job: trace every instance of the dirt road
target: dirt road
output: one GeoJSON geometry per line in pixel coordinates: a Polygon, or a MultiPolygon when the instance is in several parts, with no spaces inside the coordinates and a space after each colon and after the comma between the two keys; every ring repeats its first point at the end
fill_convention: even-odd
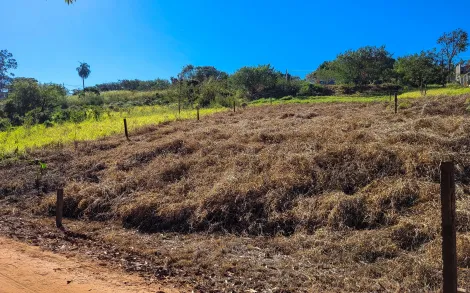
{"type": "Polygon", "coordinates": [[[180,291],[170,288],[164,288],[155,284],[149,285],[142,279],[137,276],[128,275],[121,272],[116,272],[96,264],[43,251],[39,248],[30,246],[8,239],[0,237],[0,293],[19,293],[36,292],[40,293],[53,292],[69,293],[88,292],[98,292],[102,293],[113,292],[119,293],[142,292],[157,292],[174,293],[180,291]]]}

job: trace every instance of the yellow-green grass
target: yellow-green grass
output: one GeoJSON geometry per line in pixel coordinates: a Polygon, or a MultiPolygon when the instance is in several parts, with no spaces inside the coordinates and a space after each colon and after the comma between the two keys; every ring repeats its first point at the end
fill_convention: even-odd
{"type": "MultiPolygon", "coordinates": [[[[381,96],[357,96],[322,96],[300,97],[293,97],[289,99],[284,98],[278,99],[272,99],[272,104],[308,103],[338,103],[357,102],[361,103],[370,102],[382,102],[391,100],[389,95],[381,96]]],[[[448,86],[444,88],[431,88],[427,90],[427,97],[438,96],[456,96],[466,94],[470,94],[470,87],[448,86]]],[[[419,90],[413,90],[404,93],[398,96],[399,99],[418,98],[423,97],[419,90]]],[[[268,98],[264,98],[249,102],[253,105],[261,105],[270,104],[271,100],[268,98]]]]}
{"type": "MultiPolygon", "coordinates": [[[[65,144],[74,141],[92,140],[119,133],[124,133],[123,118],[127,118],[127,123],[130,133],[135,129],[147,125],[158,124],[167,121],[172,121],[178,119],[196,119],[196,110],[183,109],[179,115],[176,108],[156,106],[131,107],[130,111],[105,113],[98,121],[90,119],[77,124],[70,122],[55,125],[50,127],[40,124],[28,127],[24,126],[17,127],[9,131],[0,132],[0,156],[10,153],[16,150],[22,151],[28,148],[34,148],[57,143],[65,144]]],[[[200,109],[200,115],[202,116],[225,110],[224,108],[212,108],[208,109],[200,109]]]]}
{"type": "MultiPolygon", "coordinates": [[[[470,94],[470,87],[463,87],[447,86],[449,87],[441,88],[432,88],[427,90],[426,96],[453,96],[465,94],[470,94]]],[[[419,90],[414,90],[416,91],[405,92],[398,97],[403,98],[419,98],[423,96],[419,90]]]]}
{"type": "MultiPolygon", "coordinates": [[[[119,91],[109,91],[101,92],[100,96],[103,100],[105,104],[120,102],[131,102],[137,100],[151,99],[155,98],[156,94],[165,95],[169,94],[170,90],[163,90],[141,91],[117,90],[119,91]]],[[[83,99],[77,95],[67,97],[69,104],[83,104],[83,99]]]]}

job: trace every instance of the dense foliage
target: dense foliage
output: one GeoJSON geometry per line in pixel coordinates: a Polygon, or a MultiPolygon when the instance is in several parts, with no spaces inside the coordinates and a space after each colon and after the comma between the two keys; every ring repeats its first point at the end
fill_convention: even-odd
{"type": "Polygon", "coordinates": [[[145,81],[134,79],[136,80],[120,80],[117,82],[113,82],[98,84],[94,87],[102,92],[105,91],[128,90],[133,91],[142,91],[161,90],[170,88],[170,82],[167,80],[158,78],[154,80],[145,81]]]}
{"type": "Polygon", "coordinates": [[[384,46],[380,47],[374,47],[368,46],[353,50],[349,50],[338,55],[336,59],[330,62],[323,63],[310,77],[323,83],[329,83],[332,79],[339,83],[359,85],[363,85],[387,82],[391,81],[393,65],[395,61],[390,53],[386,50],[384,46]]]}
{"type": "Polygon", "coordinates": [[[422,92],[426,86],[431,83],[440,83],[440,73],[441,71],[434,51],[423,51],[418,54],[413,54],[401,57],[398,58],[395,64],[395,69],[399,77],[403,83],[411,85],[415,87],[419,87],[422,92]]]}

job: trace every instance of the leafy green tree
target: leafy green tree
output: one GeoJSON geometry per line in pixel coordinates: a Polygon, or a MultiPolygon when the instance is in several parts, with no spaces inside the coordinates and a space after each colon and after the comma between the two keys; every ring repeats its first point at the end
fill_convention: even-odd
{"type": "Polygon", "coordinates": [[[217,81],[222,80],[224,80],[228,78],[228,74],[222,71],[217,70],[215,67],[211,66],[199,66],[194,68],[193,78],[197,80],[201,83],[208,80],[212,78],[212,79],[217,81]]]}
{"type": "Polygon", "coordinates": [[[308,75],[307,78],[317,81],[319,80],[328,83],[333,79],[335,83],[352,84],[358,86],[362,86],[370,84],[386,82],[390,80],[390,75],[395,61],[390,53],[385,48],[385,46],[378,47],[372,46],[367,46],[354,50],[349,50],[338,55],[336,59],[332,61],[322,63],[316,71],[308,75]]]}
{"type": "Polygon", "coordinates": [[[380,47],[366,46],[354,51],[350,50],[338,56],[336,61],[333,65],[334,70],[336,70],[345,83],[353,83],[356,85],[364,85],[384,82],[386,78],[385,71],[393,68],[394,60],[389,52],[385,50],[385,46],[380,47]]]}
{"type": "Polygon", "coordinates": [[[440,69],[438,60],[435,51],[422,51],[421,53],[404,56],[398,58],[395,64],[395,69],[401,79],[402,83],[413,86],[418,87],[423,95],[425,93],[425,89],[428,84],[436,82],[439,78],[439,73],[440,69]]]}
{"type": "Polygon", "coordinates": [[[83,89],[85,89],[84,80],[89,77],[89,76],[91,72],[90,67],[91,66],[84,62],[80,62],[80,66],[76,68],[77,71],[79,76],[82,78],[83,85],[83,89]]]}
{"type": "Polygon", "coordinates": [[[10,88],[10,93],[4,107],[4,111],[13,124],[20,125],[27,116],[32,123],[43,123],[48,119],[56,107],[63,108],[67,107],[65,97],[66,93],[66,89],[59,85],[53,84],[40,84],[31,79],[23,78],[22,79],[14,80],[10,88]]]}
{"type": "Polygon", "coordinates": [[[233,85],[236,89],[240,89],[244,90],[247,94],[249,99],[255,99],[259,97],[263,92],[275,87],[278,75],[273,67],[269,65],[260,65],[256,67],[242,67],[230,77],[233,85]]]}
{"type": "Polygon", "coordinates": [[[6,50],[0,50],[0,99],[5,97],[8,86],[11,82],[13,77],[14,77],[14,74],[9,71],[17,68],[17,61],[14,59],[12,54],[6,50]]]}
{"type": "Polygon", "coordinates": [[[327,84],[334,83],[335,81],[340,79],[339,70],[336,70],[335,65],[337,64],[332,61],[324,61],[314,72],[307,74],[306,79],[307,80],[313,83],[318,83],[327,84]]]}
{"type": "Polygon", "coordinates": [[[463,30],[459,28],[451,32],[442,34],[437,41],[437,42],[441,47],[442,58],[441,65],[444,69],[445,66],[445,72],[448,78],[448,81],[451,81],[454,65],[454,58],[459,54],[466,51],[469,45],[468,37],[468,33],[463,30]]]}

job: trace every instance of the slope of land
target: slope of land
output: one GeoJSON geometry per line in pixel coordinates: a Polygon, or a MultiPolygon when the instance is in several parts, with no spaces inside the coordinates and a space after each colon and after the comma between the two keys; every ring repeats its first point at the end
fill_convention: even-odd
{"type": "Polygon", "coordinates": [[[119,293],[142,292],[179,292],[173,289],[166,289],[154,284],[150,285],[146,283],[138,277],[120,274],[107,269],[85,261],[80,261],[63,256],[43,251],[36,247],[29,246],[18,242],[3,238],[0,238],[0,267],[2,268],[0,272],[0,292],[7,293],[19,293],[36,292],[41,293],[58,292],[69,293],[94,292],[109,293],[114,292],[119,293]]]}
{"type": "Polygon", "coordinates": [[[135,132],[128,143],[122,136],[110,137],[98,141],[80,142],[74,147],[60,146],[36,150],[17,157],[5,159],[0,163],[1,233],[56,250],[63,246],[81,249],[99,246],[106,251],[106,261],[119,263],[121,258],[114,255],[127,255],[126,268],[148,277],[179,282],[202,292],[220,291],[293,292],[438,291],[441,284],[439,190],[439,163],[452,158],[456,163],[459,285],[464,288],[470,286],[470,153],[470,124],[467,114],[467,96],[401,100],[399,113],[395,115],[388,102],[365,103],[284,105],[253,107],[235,113],[225,112],[206,117],[201,121],[180,121],[148,127],[135,132]],[[68,228],[84,238],[66,237],[54,231],[49,215],[54,215],[54,191],[65,184],[65,215],[71,220],[65,223],[68,228]],[[34,159],[47,163],[47,168],[41,176],[34,159]]]}

